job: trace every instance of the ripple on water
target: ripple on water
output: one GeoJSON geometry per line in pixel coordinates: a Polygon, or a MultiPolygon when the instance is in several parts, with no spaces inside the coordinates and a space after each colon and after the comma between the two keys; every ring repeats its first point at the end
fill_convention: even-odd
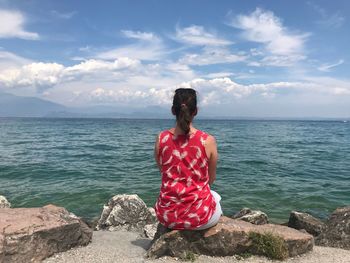
{"type": "MultiPolygon", "coordinates": [[[[97,217],[103,205],[112,195],[120,193],[135,193],[140,195],[148,205],[153,205],[159,192],[160,175],[153,159],[154,140],[159,131],[173,125],[173,120],[56,119],[1,119],[0,132],[0,192],[8,197],[14,206],[30,206],[43,205],[49,202],[64,206],[79,215],[89,218],[97,217]]],[[[222,204],[225,214],[229,215],[244,207],[264,210],[273,221],[281,222],[287,220],[291,210],[301,210],[323,217],[338,206],[349,204],[350,172],[350,126],[339,122],[281,121],[211,121],[197,120],[196,126],[214,135],[217,139],[219,154],[217,180],[212,188],[222,195],[222,204]]]]}

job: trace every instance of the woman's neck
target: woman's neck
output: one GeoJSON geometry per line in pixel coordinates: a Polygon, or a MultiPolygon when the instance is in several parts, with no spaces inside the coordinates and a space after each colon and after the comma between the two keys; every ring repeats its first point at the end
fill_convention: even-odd
{"type": "MultiPolygon", "coordinates": [[[[184,133],[184,132],[176,122],[176,125],[174,131],[174,135],[183,135],[184,133]]],[[[196,130],[193,126],[191,121],[190,125],[190,129],[189,133],[192,133],[196,131],[196,130]]]]}

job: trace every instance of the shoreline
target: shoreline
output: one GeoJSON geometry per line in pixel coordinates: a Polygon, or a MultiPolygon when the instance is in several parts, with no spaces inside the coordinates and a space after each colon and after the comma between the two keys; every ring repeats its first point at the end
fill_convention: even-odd
{"type": "Polygon", "coordinates": [[[235,240],[236,235],[246,235],[256,231],[267,234],[273,233],[287,244],[287,256],[284,261],[296,263],[313,262],[322,255],[323,259],[317,262],[328,263],[331,258],[337,263],[347,262],[343,258],[350,258],[349,235],[344,225],[348,224],[350,207],[337,208],[330,216],[328,221],[324,223],[308,214],[296,212],[291,212],[289,223],[283,226],[269,223],[267,215],[260,211],[247,208],[242,209],[231,218],[223,216],[217,225],[203,231],[190,231],[184,236],[178,235],[179,231],[163,231],[156,217],[154,209],[149,207],[136,195],[114,195],[104,206],[99,220],[85,224],[83,220],[62,207],[52,205],[36,208],[13,208],[4,196],[0,196],[0,225],[3,232],[0,232],[0,263],[3,256],[11,258],[17,253],[21,254],[18,247],[27,246],[36,252],[28,257],[36,258],[38,254],[46,263],[107,262],[176,262],[184,258],[169,257],[166,251],[162,250],[161,246],[187,242],[185,247],[175,247],[175,256],[192,253],[192,259],[196,257],[196,262],[236,262],[241,261],[249,263],[262,262],[274,262],[264,256],[253,256],[243,259],[236,247],[248,245],[243,251],[248,251],[248,254],[262,254],[247,250],[252,243],[238,243],[247,239],[241,237],[235,240]],[[220,238],[228,239],[230,245],[226,248],[225,243],[213,247],[217,252],[210,254],[216,256],[206,256],[211,243],[216,244],[220,238]],[[35,238],[34,235],[45,236],[50,239],[51,246],[60,246],[62,242],[67,245],[57,250],[51,250],[47,245],[48,240],[35,238]],[[67,225],[75,228],[75,234],[71,236],[67,231],[67,225]],[[22,235],[27,236],[25,243],[17,238],[22,235]],[[12,248],[7,247],[8,239],[13,243],[12,248]],[[186,235],[193,235],[193,239],[185,239],[186,235]],[[17,252],[8,254],[15,246],[17,252]],[[156,259],[146,258],[146,253],[156,259]],[[190,251],[201,251],[199,255],[190,251]],[[63,241],[60,237],[62,234],[66,236],[63,241]],[[192,244],[199,247],[192,249],[192,244]],[[342,237],[339,243],[339,238],[335,234],[342,237]],[[198,237],[202,242],[195,241],[198,237]],[[315,239],[317,246],[313,246],[315,239]],[[214,239],[209,238],[214,234],[214,239]],[[164,239],[168,232],[168,238],[164,239]],[[157,249],[162,252],[158,254],[157,249]]]}
{"type": "MultiPolygon", "coordinates": [[[[43,263],[75,263],[79,262],[90,263],[108,263],[115,262],[128,263],[133,262],[158,263],[167,262],[171,263],[180,262],[191,262],[189,261],[184,261],[180,259],[167,256],[156,259],[148,259],[144,257],[147,248],[152,240],[140,237],[137,233],[125,231],[94,231],[92,242],[85,247],[80,247],[56,254],[49,258],[43,261],[43,263]]],[[[349,263],[350,251],[337,248],[315,246],[313,251],[279,262],[292,263],[349,263]]],[[[265,257],[257,256],[252,256],[244,259],[238,256],[213,257],[201,255],[193,262],[202,263],[226,263],[233,262],[256,263],[267,263],[276,262],[265,257]]]]}
{"type": "MultiPolygon", "coordinates": [[[[326,221],[327,217],[339,206],[336,206],[331,209],[326,209],[318,213],[314,213],[311,209],[295,209],[285,210],[288,212],[280,212],[278,217],[272,217],[271,215],[272,213],[267,210],[252,206],[251,209],[256,210],[262,211],[269,216],[269,222],[274,224],[285,225],[288,221],[291,211],[297,211],[307,213],[321,220],[322,221],[326,221]]],[[[30,205],[26,206],[16,205],[16,203],[11,202],[13,208],[28,208],[44,206],[48,204],[52,204],[56,206],[64,207],[74,214],[82,219],[86,223],[89,225],[92,225],[97,222],[100,216],[103,209],[105,202],[98,205],[94,205],[96,208],[94,214],[89,213],[89,215],[83,214],[76,212],[68,206],[64,204],[52,202],[41,202],[39,205],[35,206],[30,205]]],[[[230,217],[239,212],[243,207],[235,209],[231,209],[227,212],[228,209],[223,209],[223,215],[230,217]]],[[[106,199],[107,200],[113,197],[113,194],[106,199]]],[[[147,207],[154,207],[152,204],[147,207]]],[[[120,193],[123,194],[129,194],[127,193],[120,193]]],[[[346,206],[345,204],[340,206],[346,206]]],[[[148,205],[148,201],[146,204],[148,205]]]]}

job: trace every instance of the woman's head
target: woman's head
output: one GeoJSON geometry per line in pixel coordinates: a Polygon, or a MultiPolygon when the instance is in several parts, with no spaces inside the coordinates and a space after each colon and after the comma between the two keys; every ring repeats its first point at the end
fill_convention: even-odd
{"type": "Polygon", "coordinates": [[[174,96],[172,110],[173,113],[176,117],[177,123],[182,130],[183,130],[185,134],[188,134],[190,130],[190,123],[192,122],[193,118],[197,113],[197,97],[196,92],[194,89],[186,88],[180,88],[176,90],[174,96]]]}

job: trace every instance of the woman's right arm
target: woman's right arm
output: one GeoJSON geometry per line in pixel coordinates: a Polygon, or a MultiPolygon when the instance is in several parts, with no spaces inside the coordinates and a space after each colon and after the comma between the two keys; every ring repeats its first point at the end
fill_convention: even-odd
{"type": "Polygon", "coordinates": [[[157,135],[156,137],[154,151],[154,157],[156,162],[159,169],[161,168],[159,161],[159,139],[160,135],[157,135]]]}
{"type": "Polygon", "coordinates": [[[218,157],[217,146],[215,138],[213,136],[209,135],[206,141],[205,145],[207,156],[209,159],[208,166],[209,180],[209,184],[212,185],[216,178],[216,169],[218,157]]]}

